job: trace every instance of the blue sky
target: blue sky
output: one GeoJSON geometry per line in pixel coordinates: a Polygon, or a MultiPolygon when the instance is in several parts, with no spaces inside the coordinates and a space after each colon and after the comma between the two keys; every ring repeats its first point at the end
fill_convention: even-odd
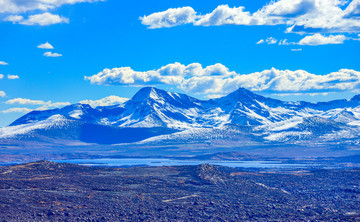
{"type": "Polygon", "coordinates": [[[53,108],[79,102],[90,103],[94,106],[121,102],[121,97],[129,98],[142,86],[150,85],[172,91],[186,93],[201,99],[213,98],[224,95],[240,87],[244,87],[263,95],[285,100],[325,101],[333,99],[350,98],[359,93],[360,73],[360,1],[322,0],[280,0],[275,2],[244,0],[240,1],[198,0],[147,1],[139,0],[128,1],[110,0],[101,1],[91,0],[54,0],[51,4],[41,0],[18,1],[12,0],[0,1],[0,126],[5,126],[31,110],[53,108]]]}

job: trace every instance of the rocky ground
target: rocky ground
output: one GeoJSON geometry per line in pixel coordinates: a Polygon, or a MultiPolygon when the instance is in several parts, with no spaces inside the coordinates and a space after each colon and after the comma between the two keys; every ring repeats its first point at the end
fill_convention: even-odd
{"type": "Polygon", "coordinates": [[[247,172],[234,169],[209,165],[168,167],[144,167],[123,169],[88,167],[56,162],[41,161],[20,165],[0,167],[0,221],[303,221],[360,221],[360,169],[324,170],[274,173],[268,172],[247,172]]]}

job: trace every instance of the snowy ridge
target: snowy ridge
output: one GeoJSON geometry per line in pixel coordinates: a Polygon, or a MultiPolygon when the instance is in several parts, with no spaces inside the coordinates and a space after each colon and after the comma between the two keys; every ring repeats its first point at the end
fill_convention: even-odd
{"type": "Polygon", "coordinates": [[[222,98],[207,100],[199,100],[184,94],[173,93],[151,87],[147,87],[139,90],[130,100],[118,105],[98,107],[94,108],[86,104],[75,104],[58,109],[31,112],[16,120],[8,127],[0,128],[0,139],[21,135],[31,134],[34,130],[47,128],[55,126],[67,133],[66,124],[72,121],[83,125],[90,124],[93,130],[103,130],[105,126],[107,130],[118,129],[123,129],[122,133],[126,132],[126,129],[145,129],[150,136],[136,143],[186,142],[215,141],[219,140],[226,141],[252,141],[268,143],[276,142],[299,143],[306,141],[326,142],[330,141],[358,143],[360,128],[360,95],[356,96],[349,100],[337,100],[319,103],[297,102],[286,102],[261,96],[242,88],[222,98]],[[174,133],[169,134],[170,130],[158,130],[154,135],[151,129],[172,129],[174,133]]]}
{"type": "Polygon", "coordinates": [[[67,125],[70,121],[65,118],[64,116],[58,114],[56,115],[50,116],[49,118],[36,122],[31,122],[31,123],[12,126],[0,128],[0,138],[10,138],[19,135],[30,133],[35,130],[43,129],[47,129],[53,127],[61,128],[67,125]]]}

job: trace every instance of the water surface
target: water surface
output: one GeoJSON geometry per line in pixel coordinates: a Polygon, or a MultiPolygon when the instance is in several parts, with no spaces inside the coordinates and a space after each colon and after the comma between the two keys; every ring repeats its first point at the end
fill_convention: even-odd
{"type": "Polygon", "coordinates": [[[60,160],[55,160],[55,162],[63,163],[63,162],[83,165],[90,166],[101,166],[116,167],[139,166],[168,166],[191,165],[197,165],[205,163],[229,167],[250,168],[302,168],[308,166],[304,164],[283,164],[278,161],[230,161],[208,160],[181,160],[161,158],[126,158],[120,159],[104,158],[102,159],[82,159],[60,160]]]}

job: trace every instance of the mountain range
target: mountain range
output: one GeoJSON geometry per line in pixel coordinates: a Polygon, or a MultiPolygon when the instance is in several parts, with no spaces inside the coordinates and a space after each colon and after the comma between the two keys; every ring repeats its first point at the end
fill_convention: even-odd
{"type": "Polygon", "coordinates": [[[162,144],[219,141],[234,144],[276,144],[283,143],[290,144],[299,143],[304,144],[308,143],[359,144],[360,138],[360,95],[355,96],[351,99],[335,100],[327,102],[312,103],[308,102],[287,102],[261,96],[243,88],[218,99],[200,100],[184,94],[174,93],[151,87],[141,88],[130,100],[119,105],[94,107],[86,104],[75,104],[56,109],[40,111],[33,111],[16,120],[7,127],[0,128],[0,141],[44,141],[51,142],[68,141],[97,144],[122,144],[126,143],[147,144],[162,144]]]}

